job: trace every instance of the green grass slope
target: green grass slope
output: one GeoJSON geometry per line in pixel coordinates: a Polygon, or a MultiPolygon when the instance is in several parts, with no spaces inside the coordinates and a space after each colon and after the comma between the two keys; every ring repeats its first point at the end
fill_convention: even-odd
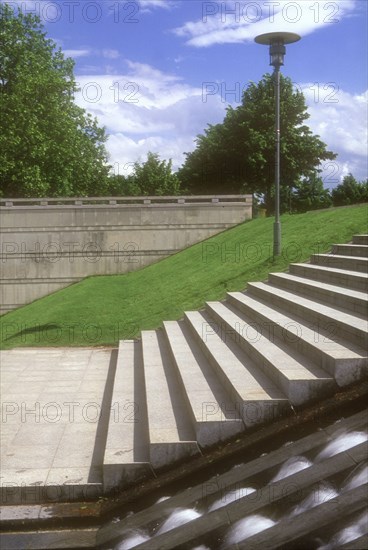
{"type": "Polygon", "coordinates": [[[307,214],[282,216],[282,255],[276,259],[272,259],[273,218],[259,219],[242,224],[148,267],[125,275],[92,277],[3,316],[0,321],[1,337],[0,348],[27,347],[85,346],[116,345],[120,339],[129,339],[137,337],[142,329],[154,329],[160,326],[163,320],[179,319],[185,310],[200,309],[207,300],[224,299],[226,291],[245,290],[248,281],[266,280],[269,272],[287,270],[289,263],[307,261],[312,253],[329,251],[331,244],[348,242],[354,234],[367,232],[368,215],[367,204],[352,207],[311,212],[307,214]]]}

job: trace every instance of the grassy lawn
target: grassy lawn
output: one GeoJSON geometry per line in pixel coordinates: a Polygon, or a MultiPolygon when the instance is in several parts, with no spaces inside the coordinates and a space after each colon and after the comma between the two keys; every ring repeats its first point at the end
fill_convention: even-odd
{"type": "Polygon", "coordinates": [[[257,281],[266,279],[269,272],[287,270],[289,263],[307,261],[312,253],[329,251],[331,244],[349,242],[353,234],[368,233],[368,217],[367,204],[353,207],[282,216],[282,256],[274,260],[272,254],[273,218],[258,219],[240,225],[139,271],[123,275],[91,277],[1,317],[1,348],[26,347],[83,346],[117,345],[119,339],[130,339],[139,335],[141,329],[154,329],[160,326],[163,320],[180,319],[185,310],[202,308],[206,300],[223,299],[227,291],[244,290],[248,281],[257,281]]]}

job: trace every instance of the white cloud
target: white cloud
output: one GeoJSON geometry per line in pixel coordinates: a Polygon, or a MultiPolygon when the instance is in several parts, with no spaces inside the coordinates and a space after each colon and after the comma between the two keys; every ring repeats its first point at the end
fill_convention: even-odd
{"type": "MultiPolygon", "coordinates": [[[[92,48],[82,48],[78,49],[67,49],[63,50],[63,54],[67,57],[77,58],[89,56],[100,57],[107,59],[119,59],[120,55],[119,51],[114,49],[104,49],[100,50],[92,48]]],[[[62,46],[62,42],[58,41],[60,46],[62,46]]]]}
{"type": "Polygon", "coordinates": [[[209,124],[223,121],[225,104],[221,100],[220,96],[211,96],[211,101],[206,101],[202,93],[202,89],[190,86],[174,75],[164,73],[150,65],[127,61],[128,70],[125,74],[113,75],[78,75],[77,80],[81,91],[77,94],[76,102],[97,117],[100,124],[105,126],[110,137],[107,144],[111,162],[124,166],[144,157],[148,151],[158,152],[163,159],[173,158],[173,167],[177,168],[184,162],[184,152],[194,150],[194,137],[209,124]]]}
{"type": "Polygon", "coordinates": [[[228,0],[224,2],[203,2],[202,7],[202,19],[195,21],[190,21],[172,31],[177,35],[187,39],[187,45],[198,47],[207,47],[215,44],[236,43],[247,41],[253,41],[256,36],[263,33],[283,31],[296,33],[305,36],[321,28],[338,22],[353,11],[356,5],[356,0],[341,0],[337,2],[331,2],[327,0],[299,0],[291,2],[287,0],[249,2],[244,0],[238,1],[228,0]]]}
{"type": "Polygon", "coordinates": [[[129,175],[132,171],[134,161],[144,161],[149,151],[159,153],[160,157],[165,160],[172,159],[174,169],[177,169],[185,161],[184,152],[189,151],[193,149],[193,138],[189,134],[181,136],[174,140],[157,135],[150,136],[137,140],[127,136],[126,134],[118,133],[110,136],[108,143],[108,149],[110,153],[110,163],[112,163],[114,174],[129,175]]]}
{"type": "Polygon", "coordinates": [[[88,56],[92,54],[92,51],[88,49],[67,49],[63,50],[64,57],[71,57],[76,58],[88,56]]]}
{"type": "Polygon", "coordinates": [[[109,59],[116,59],[120,57],[120,54],[118,50],[112,49],[103,49],[102,52],[101,51],[103,57],[109,59]]]}
{"type": "Polygon", "coordinates": [[[176,1],[170,0],[139,0],[140,8],[141,6],[141,11],[150,11],[153,9],[157,8],[168,9],[172,9],[177,3],[176,1]]]}
{"type": "Polygon", "coordinates": [[[327,145],[329,150],[338,153],[336,161],[325,162],[325,183],[327,187],[333,187],[349,172],[353,173],[357,179],[363,179],[367,177],[368,123],[367,110],[368,90],[362,94],[351,94],[335,87],[331,84],[307,84],[300,85],[305,96],[310,116],[307,123],[315,134],[318,134],[327,145]]]}

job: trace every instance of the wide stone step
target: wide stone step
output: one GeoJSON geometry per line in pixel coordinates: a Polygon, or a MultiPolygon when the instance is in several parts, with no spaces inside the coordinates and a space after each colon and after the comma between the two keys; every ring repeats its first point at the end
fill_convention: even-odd
{"type": "Polygon", "coordinates": [[[353,244],[366,245],[368,245],[368,234],[362,234],[360,235],[354,235],[353,238],[353,244]]]}
{"type": "Polygon", "coordinates": [[[289,346],[293,347],[310,359],[333,376],[340,387],[361,379],[367,372],[368,364],[367,351],[342,340],[335,340],[330,338],[330,334],[305,322],[303,318],[293,314],[287,314],[265,302],[254,298],[247,293],[237,292],[227,293],[227,303],[254,320],[258,330],[270,338],[277,337],[289,346]]]}
{"type": "Polygon", "coordinates": [[[150,455],[150,462],[154,468],[159,468],[190,456],[200,453],[196,440],[195,433],[190,421],[190,414],[187,408],[171,359],[171,353],[163,333],[159,331],[142,331],[142,340],[143,360],[146,390],[150,455]]]}
{"type": "Polygon", "coordinates": [[[332,247],[332,254],[337,255],[360,257],[368,258],[368,245],[358,244],[334,244],[332,247]]]}
{"type": "Polygon", "coordinates": [[[368,288],[368,275],[365,273],[353,271],[310,264],[300,264],[297,263],[289,265],[289,270],[291,274],[319,281],[338,286],[340,286],[356,290],[362,292],[367,292],[368,288]]]}
{"type": "Polygon", "coordinates": [[[248,283],[248,291],[251,296],[255,297],[281,308],[285,313],[293,313],[304,318],[306,322],[313,323],[318,331],[318,327],[331,334],[331,338],[343,338],[355,344],[364,349],[368,348],[368,337],[367,322],[361,318],[350,313],[340,311],[332,307],[321,304],[309,299],[276,287],[268,283],[257,283],[248,283]]]}
{"type": "Polygon", "coordinates": [[[108,429],[103,464],[103,475],[104,489],[108,491],[121,485],[125,485],[153,475],[149,460],[148,428],[144,386],[142,356],[140,342],[129,340],[119,342],[119,347],[111,403],[108,429]]]}
{"type": "Polygon", "coordinates": [[[216,323],[204,312],[185,312],[185,319],[199,345],[218,375],[220,381],[231,395],[246,426],[251,426],[275,418],[285,410],[290,408],[286,397],[269,377],[264,374],[247,355],[235,345],[231,339],[223,338],[216,323]]]}
{"type": "Polygon", "coordinates": [[[236,409],[235,404],[231,400],[205,357],[194,341],[184,323],[172,321],[166,321],[163,326],[172,352],[173,361],[177,368],[192,419],[195,428],[197,441],[200,446],[205,447],[228,438],[246,429],[236,409]]]}
{"type": "Polygon", "coordinates": [[[286,289],[298,295],[302,295],[315,300],[346,311],[351,311],[355,314],[362,315],[366,315],[368,311],[368,297],[367,293],[340,287],[330,284],[311,280],[295,275],[288,273],[271,273],[269,276],[269,282],[277,287],[286,289]]]}
{"type": "Polygon", "coordinates": [[[283,342],[274,337],[270,338],[266,337],[250,317],[239,315],[231,309],[231,307],[219,302],[207,302],[207,308],[211,316],[216,322],[213,329],[224,338],[234,340],[278,387],[283,391],[293,405],[300,405],[319,396],[331,390],[335,385],[332,376],[322,369],[293,349],[287,349],[283,342]]]}
{"type": "Polygon", "coordinates": [[[315,254],[311,256],[311,263],[317,265],[322,265],[328,267],[343,269],[347,270],[354,271],[362,272],[366,274],[368,271],[368,258],[338,255],[328,254],[315,254]]]}

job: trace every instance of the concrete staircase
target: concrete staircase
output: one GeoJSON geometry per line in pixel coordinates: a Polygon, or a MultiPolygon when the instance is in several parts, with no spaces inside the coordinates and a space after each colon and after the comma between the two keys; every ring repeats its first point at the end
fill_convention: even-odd
{"type": "Polygon", "coordinates": [[[314,254],[309,264],[291,264],[289,273],[272,273],[267,283],[250,283],[246,292],[230,292],[224,302],[208,302],[204,310],[186,312],[183,320],[164,322],[162,330],[143,331],[140,340],[120,342],[103,467],[104,490],[126,485],[155,474],[156,470],[201,453],[203,449],[247,431],[251,427],[270,421],[292,409],[331,394],[336,390],[366,377],[368,364],[367,290],[368,270],[368,235],[355,235],[352,244],[334,245],[331,254],[314,254]]]}

